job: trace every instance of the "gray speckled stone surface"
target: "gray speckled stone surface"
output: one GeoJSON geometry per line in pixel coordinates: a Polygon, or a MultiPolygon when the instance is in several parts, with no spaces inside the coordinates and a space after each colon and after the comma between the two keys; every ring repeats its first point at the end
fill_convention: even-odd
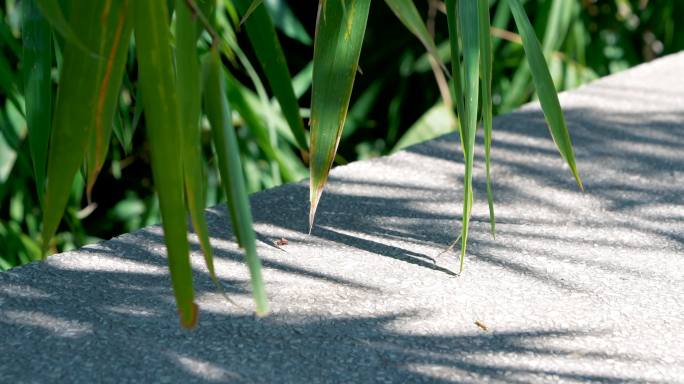
{"type": "Polygon", "coordinates": [[[387,157],[337,168],[322,199],[313,235],[307,236],[307,185],[292,184],[254,195],[252,201],[273,315],[260,320],[252,317],[247,273],[229,231],[223,207],[208,210],[220,277],[243,309],[229,305],[214,291],[193,238],[198,300],[202,310],[199,328],[191,333],[179,329],[169,285],[159,227],[153,227],[0,274],[0,382],[285,382],[292,383],[345,382],[607,382],[684,383],[684,54],[677,54],[561,95],[587,192],[579,193],[550,139],[536,104],[496,119],[493,156],[498,235],[495,241],[489,236],[482,161],[478,161],[475,176],[477,197],[465,274],[455,278],[457,257],[439,254],[455,237],[460,221],[462,168],[456,135],[450,135],[387,157]],[[269,245],[280,236],[290,240],[284,251],[269,245]],[[474,325],[475,320],[487,325],[487,332],[474,325]]]}

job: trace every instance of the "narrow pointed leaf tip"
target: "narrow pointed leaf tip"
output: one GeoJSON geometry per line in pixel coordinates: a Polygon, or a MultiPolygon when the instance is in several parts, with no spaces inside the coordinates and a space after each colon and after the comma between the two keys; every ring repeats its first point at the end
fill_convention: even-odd
{"type": "MultiPolygon", "coordinates": [[[[113,110],[118,100],[117,95],[121,75],[113,74],[112,61],[100,59],[111,53],[123,62],[126,54],[125,50],[119,51],[120,45],[115,38],[121,29],[121,19],[126,20],[128,1],[124,0],[113,1],[107,6],[101,2],[95,2],[87,0],[73,0],[71,4],[70,25],[87,46],[98,47],[95,55],[82,50],[73,40],[66,40],[51,132],[47,164],[47,183],[45,192],[42,239],[44,253],[48,250],[50,241],[57,229],[67,203],[74,178],[88,148],[89,141],[95,134],[95,129],[107,110],[113,110]]],[[[111,126],[112,119],[110,114],[108,122],[111,126]]],[[[121,74],[123,67],[116,69],[121,74]]]]}
{"type": "Polygon", "coordinates": [[[210,123],[221,181],[227,196],[227,202],[235,234],[241,247],[245,249],[246,262],[249,269],[257,316],[265,316],[269,311],[267,297],[261,271],[261,263],[256,252],[256,237],[254,231],[250,205],[243,174],[236,134],[232,125],[230,107],[227,100],[225,89],[226,83],[219,55],[214,48],[205,57],[203,61],[204,81],[204,97],[205,111],[210,123]]]}
{"type": "Polygon", "coordinates": [[[159,201],[171,279],[181,324],[184,328],[193,328],[197,322],[198,310],[194,300],[194,293],[187,235],[187,226],[183,184],[182,136],[175,74],[170,43],[171,37],[167,19],[168,13],[166,2],[134,1],[136,15],[134,23],[140,81],[147,133],[149,137],[153,178],[159,201]]]}
{"type": "MultiPolygon", "coordinates": [[[[460,272],[463,272],[468,237],[469,223],[473,201],[473,188],[472,184],[475,137],[476,133],[479,92],[480,51],[478,9],[478,1],[461,1],[452,9],[447,8],[449,12],[457,12],[457,19],[460,27],[463,44],[463,90],[464,108],[459,118],[461,130],[461,139],[465,162],[464,191],[461,237],[461,249],[460,272]]],[[[455,93],[458,97],[458,89],[455,93]]]]}
{"type": "Polygon", "coordinates": [[[49,24],[39,11],[35,0],[24,0],[22,3],[24,12],[22,29],[23,51],[22,64],[26,69],[24,73],[24,85],[26,116],[29,143],[37,190],[40,203],[43,204],[47,162],[48,145],[50,137],[52,109],[51,73],[52,57],[52,35],[49,24]]]}
{"type": "Polygon", "coordinates": [[[492,77],[492,45],[490,33],[490,23],[489,0],[478,0],[478,11],[480,42],[480,49],[481,57],[480,64],[481,68],[482,116],[484,131],[485,159],[486,181],[486,192],[488,204],[490,220],[490,232],[495,239],[496,230],[494,208],[493,195],[490,170],[491,166],[492,123],[492,93],[491,89],[492,77]]]}
{"type": "Polygon", "coordinates": [[[183,171],[186,201],[192,224],[199,240],[200,245],[209,274],[217,289],[230,301],[216,275],[207,223],[204,212],[205,206],[205,195],[203,183],[203,169],[201,149],[201,139],[200,116],[201,109],[200,70],[197,54],[197,39],[200,28],[197,18],[193,16],[192,7],[187,5],[186,0],[176,0],[176,52],[177,80],[181,122],[183,171]]]}
{"type": "Polygon", "coordinates": [[[370,4],[369,0],[339,0],[334,1],[320,1],[314,46],[314,58],[311,111],[310,201],[309,223],[309,233],[313,226],[316,210],[337,150],[346,118],[366,27],[370,4]]]}
{"type": "Polygon", "coordinates": [[[98,56],[102,58],[102,67],[100,71],[100,81],[96,104],[94,132],[90,136],[89,147],[85,154],[86,186],[87,201],[91,201],[92,191],[97,178],[105,162],[114,123],[114,118],[124,72],[132,28],[132,21],[129,10],[129,1],[125,0],[115,13],[110,11],[108,17],[111,30],[107,36],[107,40],[111,46],[98,52],[98,56]]]}
{"type": "Polygon", "coordinates": [[[186,329],[191,329],[195,328],[198,322],[199,316],[199,308],[196,303],[192,302],[189,309],[189,313],[184,312],[182,309],[178,308],[179,317],[181,326],[186,329]]]}
{"type": "Polygon", "coordinates": [[[541,45],[529,20],[522,4],[519,0],[508,0],[511,11],[523,41],[523,45],[542,109],[544,113],[551,135],[562,157],[567,163],[580,189],[585,191],[577,169],[573,147],[554,84],[548,69],[541,45]]]}

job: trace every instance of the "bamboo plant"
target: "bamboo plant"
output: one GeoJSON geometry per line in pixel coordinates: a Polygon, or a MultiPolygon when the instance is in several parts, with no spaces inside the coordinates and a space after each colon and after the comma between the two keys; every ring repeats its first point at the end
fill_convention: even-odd
{"type": "MultiPolygon", "coordinates": [[[[256,146],[272,156],[275,174],[286,181],[298,179],[289,157],[273,146],[275,123],[254,113],[253,103],[271,103],[252,65],[236,43],[235,34],[245,32],[281,112],[292,145],[299,149],[300,162],[310,165],[310,232],[314,227],[315,214],[343,132],[371,6],[371,0],[319,0],[313,55],[311,112],[308,127],[301,116],[297,93],[272,20],[259,0],[65,0],[24,0],[23,53],[25,111],[33,166],[43,212],[42,240],[44,256],[51,249],[50,245],[62,219],[74,178],[82,171],[88,197],[103,166],[110,138],[118,133],[114,113],[126,75],[126,63],[137,63],[138,96],[151,153],[151,167],[159,200],[170,273],[181,325],[191,329],[197,322],[198,308],[195,303],[187,235],[186,211],[198,237],[210,276],[220,288],[213,265],[211,245],[204,213],[205,197],[200,140],[203,115],[208,120],[217,165],[237,243],[245,250],[257,315],[267,315],[268,305],[258,257],[246,185],[231,113],[233,108],[257,131],[256,146]],[[244,67],[257,86],[256,94],[239,87],[227,64],[238,62],[244,67]],[[53,109],[51,105],[52,57],[58,52],[59,81],[53,109]]],[[[462,221],[460,226],[461,270],[465,256],[473,197],[472,177],[476,131],[480,119],[484,127],[487,195],[492,235],[495,227],[490,171],[490,151],[492,140],[492,47],[488,0],[445,0],[449,34],[451,95],[456,112],[465,167],[462,221]]],[[[528,64],[552,137],[581,189],[582,185],[576,167],[571,141],[541,46],[519,0],[506,1],[521,35],[528,64]]],[[[384,0],[391,10],[433,57],[435,74],[443,77],[446,66],[413,0],[384,0]]]]}

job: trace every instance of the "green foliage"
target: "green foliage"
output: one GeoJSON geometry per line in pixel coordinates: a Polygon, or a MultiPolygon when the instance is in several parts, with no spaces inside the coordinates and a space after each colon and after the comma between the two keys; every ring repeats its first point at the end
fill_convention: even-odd
{"type": "Polygon", "coordinates": [[[555,92],[684,48],[684,33],[675,21],[684,18],[684,3],[629,0],[587,2],[576,0],[378,1],[322,0],[320,14],[310,2],[271,0],[255,3],[249,0],[181,0],[161,2],[129,0],[7,0],[0,7],[0,271],[41,258],[44,251],[63,251],[161,221],[165,232],[174,290],[183,326],[193,326],[197,318],[188,257],[186,208],[199,239],[209,272],[217,284],[203,208],[227,199],[236,238],[245,251],[258,314],[267,313],[267,301],[260,273],[247,193],[307,177],[306,166],[311,162],[311,221],[332,163],[385,154],[460,127],[466,169],[461,237],[464,257],[472,199],[472,172],[477,122],[484,125],[488,200],[492,229],[495,225],[489,159],[494,133],[490,118],[538,96],[555,142],[579,184],[572,147],[555,92]],[[310,135],[303,118],[310,117],[310,135]],[[201,90],[201,70],[206,78],[201,90]]]}
{"type": "Polygon", "coordinates": [[[23,47],[24,83],[24,90],[27,126],[35,127],[28,134],[37,192],[42,203],[45,184],[48,146],[51,130],[52,106],[51,71],[52,67],[52,36],[49,24],[42,15],[35,0],[26,0],[23,5],[22,43],[23,47]]]}
{"type": "Polygon", "coordinates": [[[265,7],[256,6],[249,14],[251,0],[235,0],[238,10],[248,17],[244,24],[248,36],[263,70],[267,78],[272,90],[282,109],[283,114],[289,125],[300,149],[306,151],[308,147],[307,135],[299,110],[298,102],[293,89],[288,67],[271,19],[265,7]]]}
{"type": "Polygon", "coordinates": [[[310,123],[312,131],[311,142],[311,159],[309,232],[312,230],[316,209],[336,154],[346,120],[349,103],[356,74],[371,1],[341,0],[343,1],[322,1],[318,17],[315,39],[311,114],[310,123]]]}
{"type": "Polygon", "coordinates": [[[239,153],[237,141],[231,119],[231,113],[224,87],[225,82],[219,56],[213,49],[205,58],[204,65],[204,100],[206,107],[206,112],[211,125],[213,140],[217,156],[219,172],[225,189],[231,219],[239,245],[246,250],[246,260],[249,267],[257,315],[262,316],[268,314],[268,305],[263,281],[261,275],[261,264],[256,252],[256,239],[252,224],[252,220],[239,153]]]}
{"type": "Polygon", "coordinates": [[[186,160],[182,155],[182,139],[181,116],[189,115],[189,111],[181,113],[177,95],[185,90],[178,90],[174,68],[171,47],[168,43],[171,39],[167,21],[168,12],[164,3],[158,4],[146,1],[136,1],[134,9],[136,49],[147,132],[151,148],[151,162],[155,185],[160,204],[161,218],[167,250],[169,267],[181,323],[185,327],[192,328],[197,321],[198,311],[194,299],[187,233],[187,226],[184,205],[184,167],[186,160]]]}

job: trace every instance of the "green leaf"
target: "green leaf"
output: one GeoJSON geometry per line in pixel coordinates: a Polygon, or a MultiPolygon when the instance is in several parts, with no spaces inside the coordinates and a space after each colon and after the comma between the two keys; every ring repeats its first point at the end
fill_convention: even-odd
{"type": "MultiPolygon", "coordinates": [[[[494,15],[491,21],[491,26],[495,28],[502,29],[506,29],[509,24],[510,18],[511,16],[510,9],[507,4],[507,1],[499,1],[496,3],[496,7],[494,11],[494,15]]],[[[499,45],[504,39],[498,38],[493,38],[492,41],[492,52],[496,52],[499,45]]]]}
{"type": "MultiPolygon", "coordinates": [[[[562,43],[565,41],[570,29],[570,23],[575,14],[573,10],[575,2],[563,0],[553,0],[544,5],[549,8],[548,13],[544,18],[540,18],[539,22],[546,20],[546,24],[542,44],[542,52],[546,58],[550,58],[553,52],[561,48],[562,43]]],[[[516,108],[523,103],[532,95],[533,91],[532,85],[530,81],[530,68],[527,62],[522,62],[512,77],[512,83],[509,91],[505,93],[502,104],[501,111],[508,111],[516,108]]],[[[560,77],[556,76],[557,81],[554,83],[560,83],[560,77]]],[[[508,7],[510,12],[512,5],[508,7]]]]}
{"type": "Polygon", "coordinates": [[[244,24],[244,23],[251,15],[263,2],[263,0],[250,0],[252,4],[249,4],[248,8],[242,12],[243,14],[242,18],[240,21],[240,25],[244,24]]]}
{"type": "Polygon", "coordinates": [[[493,59],[492,52],[492,45],[490,31],[490,23],[489,0],[478,0],[478,12],[480,44],[480,52],[481,56],[480,63],[482,99],[482,117],[484,129],[485,160],[486,176],[486,189],[490,220],[490,224],[492,236],[495,236],[495,220],[490,171],[491,159],[492,127],[492,63],[493,59]]]}
{"type": "Polygon", "coordinates": [[[293,81],[293,87],[296,97],[299,98],[311,87],[312,80],[313,66],[313,61],[310,61],[298,74],[294,76],[293,81]]]}
{"type": "Polygon", "coordinates": [[[563,0],[553,0],[546,23],[543,42],[542,51],[547,55],[559,48],[569,32],[570,26],[573,16],[573,9],[576,2],[563,0]]]}
{"type": "Polygon", "coordinates": [[[114,115],[117,110],[121,87],[133,24],[128,7],[127,0],[123,6],[108,15],[108,25],[112,25],[113,31],[101,43],[99,54],[102,59],[99,76],[99,90],[96,103],[94,132],[90,136],[88,150],[85,155],[86,185],[86,193],[90,202],[93,187],[106,159],[114,123],[114,115]]]}
{"type": "Polygon", "coordinates": [[[194,294],[187,236],[187,225],[183,195],[183,164],[181,139],[182,135],[174,69],[170,44],[171,38],[167,19],[168,11],[165,2],[135,1],[135,31],[140,83],[147,131],[151,148],[152,171],[159,200],[173,288],[182,326],[189,328],[195,327],[199,310],[194,302],[194,294]]]}
{"type": "MultiPolygon", "coordinates": [[[[20,58],[22,55],[22,48],[20,40],[15,37],[10,26],[6,21],[7,16],[2,8],[0,6],[0,20],[3,20],[0,23],[0,41],[7,45],[15,57],[20,58]]],[[[24,9],[22,9],[22,20],[25,16],[24,9]]],[[[27,6],[23,2],[19,5],[27,6]]]]}
{"type": "Polygon", "coordinates": [[[93,55],[83,50],[72,41],[67,39],[64,51],[49,147],[47,166],[47,176],[43,222],[43,251],[47,251],[49,243],[57,228],[66,206],[74,178],[83,159],[90,137],[96,126],[98,103],[102,94],[107,94],[107,86],[101,82],[108,62],[99,58],[112,50],[118,12],[127,7],[128,0],[117,0],[107,4],[85,0],[73,0],[71,4],[70,22],[74,32],[83,38],[85,43],[98,48],[97,54],[93,55]]]}
{"type": "Polygon", "coordinates": [[[312,91],[311,130],[310,185],[310,210],[309,219],[310,231],[313,226],[316,209],[328,177],[329,172],[336,154],[346,117],[366,27],[370,5],[370,0],[350,0],[328,1],[323,0],[320,4],[314,46],[314,61],[312,91]]]}
{"type": "Polygon", "coordinates": [[[3,91],[12,104],[16,107],[19,112],[23,114],[23,104],[20,100],[18,89],[17,91],[16,76],[10,63],[4,54],[0,54],[0,90],[3,91]]]}
{"type": "Polygon", "coordinates": [[[412,145],[426,141],[447,133],[453,132],[456,128],[454,123],[456,120],[452,109],[440,102],[432,107],[427,111],[410,127],[393,148],[392,152],[398,151],[412,145]]]}
{"type": "Polygon", "coordinates": [[[268,12],[275,24],[285,35],[306,45],[311,45],[312,41],[311,37],[292,11],[285,0],[267,0],[263,2],[268,12]]]}
{"type": "MultiPolygon", "coordinates": [[[[458,12],[456,0],[446,0],[446,6],[449,37],[449,42],[451,54],[451,65],[453,84],[453,94],[456,105],[457,114],[459,118],[459,124],[462,115],[464,114],[464,94],[461,63],[461,50],[459,42],[460,37],[458,19],[458,12]]],[[[461,130],[459,126],[459,133],[461,136],[461,130]]]]}
{"type": "MultiPolygon", "coordinates": [[[[237,58],[244,68],[256,90],[261,105],[255,108],[263,113],[259,113],[264,119],[264,124],[266,131],[265,136],[260,135],[264,132],[260,132],[257,136],[259,144],[267,155],[269,168],[271,173],[270,178],[278,185],[281,181],[281,177],[287,179],[286,175],[280,173],[283,172],[284,163],[276,159],[276,156],[272,156],[267,153],[265,147],[277,148],[277,129],[276,124],[273,120],[274,113],[270,113],[272,105],[267,94],[264,86],[256,71],[245,54],[239,46],[231,25],[225,17],[221,17],[222,13],[217,13],[217,23],[223,27],[223,40],[226,44],[220,44],[221,52],[232,62],[233,58],[237,58]]],[[[295,138],[289,126],[287,128],[290,132],[289,137],[295,138]]],[[[225,0],[226,9],[228,9],[229,0],[225,0]]],[[[281,151],[273,151],[274,155],[279,155],[281,151]]],[[[250,128],[257,127],[251,125],[250,128]]]]}
{"type": "Polygon", "coordinates": [[[203,169],[201,147],[200,113],[201,109],[201,77],[197,51],[198,23],[184,0],[176,0],[176,56],[178,97],[180,109],[182,140],[182,153],[184,173],[185,191],[188,208],[193,226],[198,237],[208,271],[217,287],[221,287],[215,272],[212,250],[209,238],[208,227],[204,213],[205,205],[205,195],[203,183],[203,169]]]}
{"type": "Polygon", "coordinates": [[[568,165],[580,189],[583,187],[576,165],[572,143],[560,105],[553,81],[549,72],[541,46],[532,26],[519,0],[508,0],[515,22],[523,41],[523,45],[542,109],[544,113],[552,137],[561,155],[568,165]]]}
{"type": "Polygon", "coordinates": [[[276,163],[282,175],[284,181],[297,181],[300,179],[295,168],[298,164],[293,164],[287,161],[283,155],[282,151],[275,147],[271,141],[268,129],[265,125],[264,121],[257,111],[264,108],[256,95],[250,94],[250,90],[241,84],[228,73],[226,73],[227,91],[227,96],[230,103],[245,121],[256,140],[258,146],[268,159],[276,163]]]}
{"type": "MultiPolygon", "coordinates": [[[[300,115],[298,102],[292,86],[292,80],[288,68],[286,60],[271,19],[265,8],[256,6],[245,22],[245,29],[258,59],[270,85],[271,89],[281,106],[282,111],[296,139],[299,148],[305,152],[308,148],[307,136],[303,121],[300,115]]],[[[243,20],[250,9],[251,0],[236,0],[235,3],[238,9],[243,15],[243,20]]]]}
{"type": "Polygon", "coordinates": [[[203,63],[204,77],[204,95],[205,111],[210,122],[214,145],[217,155],[221,181],[225,190],[234,230],[241,246],[245,249],[246,259],[250,273],[253,294],[256,305],[256,313],[260,316],[266,315],[269,311],[267,298],[261,272],[261,264],[256,252],[256,239],[252,223],[251,211],[242,168],[240,160],[237,139],[231,121],[231,112],[226,97],[224,76],[219,54],[213,49],[205,58],[203,63]]]}
{"type": "Polygon", "coordinates": [[[413,0],[385,0],[386,3],[407,29],[419,39],[433,59],[443,67],[444,65],[439,55],[433,39],[428,30],[415,5],[413,0]]]}
{"type": "Polygon", "coordinates": [[[4,111],[0,113],[0,137],[0,201],[4,201],[6,194],[12,190],[11,184],[9,178],[16,166],[18,162],[23,159],[19,152],[20,140],[16,131],[18,127],[11,123],[2,116],[6,113],[4,111]]]}
{"type": "Polygon", "coordinates": [[[459,116],[461,131],[462,148],[465,161],[463,218],[462,222],[460,271],[462,271],[466,252],[470,217],[472,208],[473,196],[472,179],[474,155],[474,148],[477,124],[477,116],[479,93],[478,87],[480,54],[478,8],[477,1],[458,1],[458,18],[461,30],[463,44],[464,94],[464,107],[463,114],[459,116]]]}
{"type": "Polygon", "coordinates": [[[44,198],[48,148],[50,138],[52,111],[52,82],[51,78],[52,58],[52,39],[50,27],[37,8],[36,0],[24,0],[23,5],[23,13],[22,36],[23,50],[22,65],[24,69],[24,90],[28,135],[36,185],[39,199],[42,205],[44,198]]]}
{"type": "MultiPolygon", "coordinates": [[[[64,15],[61,6],[57,0],[35,0],[38,8],[42,14],[57,32],[70,43],[87,53],[91,54],[95,53],[85,44],[83,39],[90,40],[87,36],[82,35],[78,33],[78,29],[73,27],[64,15]]],[[[72,4],[72,13],[74,12],[78,13],[77,7],[72,4]]],[[[71,19],[73,22],[73,15],[71,19]]],[[[105,4],[99,4],[102,6],[105,4]]]]}

